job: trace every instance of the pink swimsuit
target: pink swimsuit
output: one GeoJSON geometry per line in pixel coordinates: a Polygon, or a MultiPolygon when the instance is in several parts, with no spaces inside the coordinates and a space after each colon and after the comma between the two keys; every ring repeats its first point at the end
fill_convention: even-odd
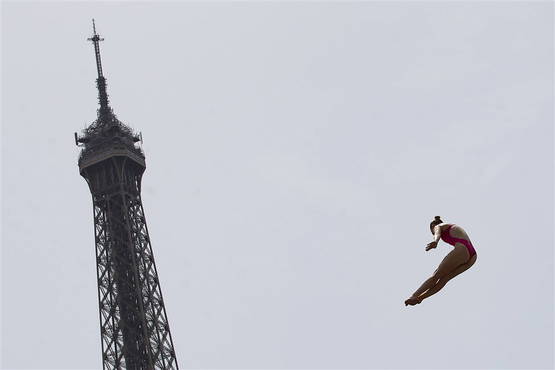
{"type": "Polygon", "coordinates": [[[445,229],[444,230],[441,234],[441,239],[445,242],[454,246],[458,242],[462,244],[466,247],[469,252],[470,256],[471,257],[476,254],[476,252],[471,242],[467,240],[453,237],[450,234],[450,230],[454,225],[449,223],[449,227],[445,229]]]}

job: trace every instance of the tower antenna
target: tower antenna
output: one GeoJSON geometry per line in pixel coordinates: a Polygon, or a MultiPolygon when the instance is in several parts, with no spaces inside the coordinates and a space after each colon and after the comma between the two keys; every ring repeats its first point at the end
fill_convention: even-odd
{"type": "Polygon", "coordinates": [[[96,62],[98,78],[97,76],[97,86],[99,94],[99,98],[100,108],[99,115],[101,116],[105,113],[109,113],[110,109],[109,108],[108,95],[106,89],[106,80],[103,75],[101,59],[100,48],[99,42],[105,40],[97,34],[94,18],[92,19],[93,25],[93,36],[87,39],[93,42],[95,51],[96,62]]]}

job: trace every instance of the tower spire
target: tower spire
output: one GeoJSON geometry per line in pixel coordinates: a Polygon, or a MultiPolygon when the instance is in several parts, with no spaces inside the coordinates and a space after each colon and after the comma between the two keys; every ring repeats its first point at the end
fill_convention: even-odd
{"type": "Polygon", "coordinates": [[[97,34],[94,18],[93,21],[93,36],[87,39],[93,42],[95,51],[97,71],[98,76],[96,81],[99,94],[99,100],[100,106],[99,115],[101,118],[105,114],[110,112],[108,97],[106,90],[106,80],[103,75],[99,42],[105,40],[97,34]]]}

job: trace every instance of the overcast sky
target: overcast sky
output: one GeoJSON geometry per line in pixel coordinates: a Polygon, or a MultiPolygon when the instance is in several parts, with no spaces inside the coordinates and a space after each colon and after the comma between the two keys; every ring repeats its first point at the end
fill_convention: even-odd
{"type": "Polygon", "coordinates": [[[101,369],[100,341],[91,195],[79,172],[73,134],[96,119],[97,99],[93,46],[85,40],[92,34],[91,17],[96,19],[111,104],[119,119],[143,134],[147,165],[142,197],[179,365],[183,369],[322,368],[404,368],[408,369],[549,368],[554,367],[553,199],[553,2],[374,2],[38,3],[2,2],[2,238],[2,367],[8,369],[101,369]],[[452,247],[443,243],[428,253],[424,249],[431,238],[428,226],[435,215],[465,228],[478,252],[476,264],[418,307],[405,307],[404,300],[429,276],[452,247]]]}

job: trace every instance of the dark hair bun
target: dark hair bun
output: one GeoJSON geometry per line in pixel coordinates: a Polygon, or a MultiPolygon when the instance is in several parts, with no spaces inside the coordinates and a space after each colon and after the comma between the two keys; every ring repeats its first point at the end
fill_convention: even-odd
{"type": "Polygon", "coordinates": [[[439,221],[442,222],[442,219],[441,221],[440,216],[435,216],[435,221],[439,221]]]}

